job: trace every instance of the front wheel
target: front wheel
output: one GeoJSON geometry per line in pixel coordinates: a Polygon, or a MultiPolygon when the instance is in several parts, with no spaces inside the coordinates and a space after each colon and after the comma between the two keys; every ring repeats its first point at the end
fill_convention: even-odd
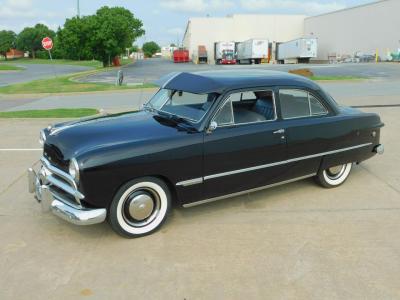
{"type": "Polygon", "coordinates": [[[151,233],[158,229],[165,220],[171,205],[171,199],[170,192],[167,185],[160,179],[152,177],[145,177],[130,181],[121,187],[114,197],[109,209],[108,220],[113,230],[122,236],[131,238],[143,236],[151,233]]]}
{"type": "Polygon", "coordinates": [[[331,188],[336,187],[344,183],[345,181],[348,177],[352,168],[352,163],[349,163],[345,164],[332,167],[322,170],[319,171],[315,178],[316,182],[322,186],[326,188],[331,188]]]}

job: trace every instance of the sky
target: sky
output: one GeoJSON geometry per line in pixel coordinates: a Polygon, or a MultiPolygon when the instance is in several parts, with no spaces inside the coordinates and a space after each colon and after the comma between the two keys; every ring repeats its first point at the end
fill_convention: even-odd
{"type": "MultiPolygon", "coordinates": [[[[293,14],[316,15],[366,3],[373,2],[373,0],[337,0],[333,1],[321,0],[144,0],[79,0],[81,15],[87,15],[94,14],[97,9],[103,6],[121,6],[128,9],[138,18],[142,20],[146,32],[145,36],[139,38],[136,43],[140,45],[144,42],[154,40],[162,46],[182,41],[187,22],[190,17],[221,17],[231,14],[293,14]]],[[[37,23],[42,23],[55,30],[64,24],[66,18],[71,18],[77,14],[77,0],[0,0],[0,30],[6,29],[20,32],[24,27],[33,26],[37,23]]]]}

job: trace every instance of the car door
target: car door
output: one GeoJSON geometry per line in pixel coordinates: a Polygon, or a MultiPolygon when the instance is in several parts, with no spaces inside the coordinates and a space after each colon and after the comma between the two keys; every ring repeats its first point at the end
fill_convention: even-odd
{"type": "Polygon", "coordinates": [[[214,130],[206,132],[204,138],[204,197],[207,199],[264,186],[281,180],[285,177],[286,165],[279,163],[286,160],[286,141],[285,130],[277,119],[275,97],[275,91],[271,89],[263,89],[261,90],[249,90],[232,93],[226,97],[211,120],[217,126],[214,130]]]}
{"type": "Polygon", "coordinates": [[[295,88],[281,87],[278,94],[280,115],[283,125],[286,129],[288,170],[290,178],[296,178],[304,176],[310,176],[314,174],[318,171],[322,157],[320,154],[326,152],[329,148],[331,138],[332,117],[330,113],[329,108],[317,94],[304,89],[295,88]]]}

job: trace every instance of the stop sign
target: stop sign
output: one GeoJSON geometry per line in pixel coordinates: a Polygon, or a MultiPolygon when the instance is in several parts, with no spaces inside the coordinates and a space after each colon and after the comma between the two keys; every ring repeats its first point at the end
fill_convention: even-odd
{"type": "Polygon", "coordinates": [[[43,48],[47,50],[51,50],[53,46],[53,42],[51,38],[50,37],[46,37],[42,39],[42,44],[43,48]]]}

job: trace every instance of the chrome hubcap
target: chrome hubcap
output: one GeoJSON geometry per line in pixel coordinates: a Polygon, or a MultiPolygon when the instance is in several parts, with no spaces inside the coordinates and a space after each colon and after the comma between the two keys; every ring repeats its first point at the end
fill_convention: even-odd
{"type": "Polygon", "coordinates": [[[329,168],[329,173],[333,174],[337,174],[340,173],[340,172],[343,167],[342,165],[338,166],[337,166],[329,168]]]}
{"type": "Polygon", "coordinates": [[[145,226],[149,224],[156,218],[159,213],[161,207],[161,203],[159,195],[153,190],[149,188],[142,188],[132,192],[124,201],[123,208],[123,217],[127,223],[134,227],[141,227],[145,226]]]}
{"type": "Polygon", "coordinates": [[[346,166],[345,164],[343,165],[335,166],[327,169],[326,171],[326,175],[331,179],[337,179],[341,177],[345,171],[346,170],[346,166]]]}
{"type": "Polygon", "coordinates": [[[129,213],[132,218],[140,221],[145,219],[149,217],[153,211],[154,205],[153,199],[147,194],[142,193],[136,196],[130,201],[129,206],[129,213]]]}

